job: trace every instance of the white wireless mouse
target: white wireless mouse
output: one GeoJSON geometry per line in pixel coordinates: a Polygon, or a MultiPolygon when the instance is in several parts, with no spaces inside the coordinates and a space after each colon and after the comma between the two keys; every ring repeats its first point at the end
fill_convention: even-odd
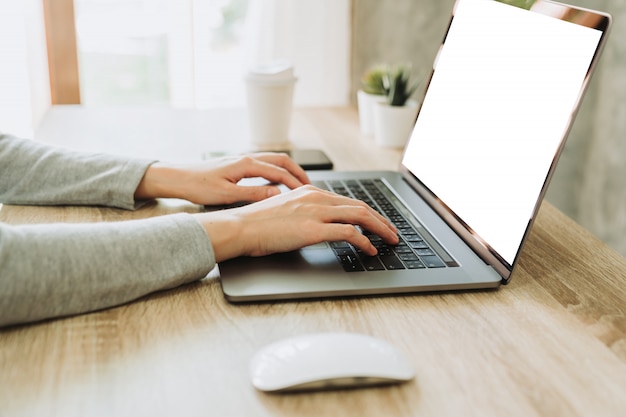
{"type": "Polygon", "coordinates": [[[278,341],[267,346],[259,351],[251,360],[250,373],[253,386],[262,391],[271,392],[310,390],[378,385],[402,382],[410,380],[414,377],[414,369],[404,354],[387,342],[364,334],[348,333],[318,333],[303,335],[278,341]]]}

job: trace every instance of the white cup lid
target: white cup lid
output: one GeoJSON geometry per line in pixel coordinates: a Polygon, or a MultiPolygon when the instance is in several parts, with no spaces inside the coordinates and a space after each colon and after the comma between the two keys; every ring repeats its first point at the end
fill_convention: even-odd
{"type": "Polygon", "coordinates": [[[266,82],[270,83],[291,82],[295,80],[293,68],[290,62],[283,60],[278,60],[254,67],[250,69],[246,77],[246,80],[251,81],[266,82]]]}

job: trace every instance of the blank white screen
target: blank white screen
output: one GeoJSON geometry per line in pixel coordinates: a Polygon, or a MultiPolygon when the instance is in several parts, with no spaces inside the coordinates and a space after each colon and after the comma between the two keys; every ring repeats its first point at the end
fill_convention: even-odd
{"type": "Polygon", "coordinates": [[[601,36],[600,31],[490,0],[466,0],[458,3],[453,21],[440,54],[419,116],[403,159],[403,164],[462,220],[510,264],[514,260],[556,152],[565,134],[580,94],[583,83],[601,36]]]}

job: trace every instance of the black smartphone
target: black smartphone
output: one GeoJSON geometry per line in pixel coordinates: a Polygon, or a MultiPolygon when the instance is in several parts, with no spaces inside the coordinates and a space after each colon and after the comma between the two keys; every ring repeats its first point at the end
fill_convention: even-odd
{"type": "MultiPolygon", "coordinates": [[[[333,164],[329,157],[321,150],[317,149],[292,149],[290,150],[276,150],[272,152],[280,152],[288,154],[289,156],[305,170],[333,170],[333,164]]],[[[209,151],[204,154],[205,159],[235,154],[231,152],[209,151]]],[[[237,152],[237,154],[253,153],[259,151],[250,151],[248,152],[237,152]]]]}
{"type": "Polygon", "coordinates": [[[333,170],[333,164],[329,157],[321,150],[317,149],[294,149],[292,150],[285,150],[284,152],[290,155],[291,158],[305,170],[333,170]]]}

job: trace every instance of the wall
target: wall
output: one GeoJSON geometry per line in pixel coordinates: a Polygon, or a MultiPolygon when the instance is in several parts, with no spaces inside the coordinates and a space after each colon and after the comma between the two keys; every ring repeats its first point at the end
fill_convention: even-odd
{"type": "Polygon", "coordinates": [[[18,2],[0,1],[0,55],[2,59],[0,66],[0,130],[22,136],[31,137],[34,131],[48,109],[50,105],[49,83],[45,36],[43,28],[43,12],[40,0],[28,0],[18,2]]]}
{"type": "MultiPolygon", "coordinates": [[[[626,78],[626,5],[623,0],[569,0],[569,3],[612,13],[614,19],[612,31],[596,72],[588,90],[548,191],[546,199],[626,257],[626,78]]],[[[353,104],[361,75],[369,66],[381,62],[411,62],[417,75],[427,76],[449,20],[454,0],[353,0],[353,50],[351,71],[353,104]]],[[[420,97],[424,90],[419,90],[415,96],[420,97]]]]}

